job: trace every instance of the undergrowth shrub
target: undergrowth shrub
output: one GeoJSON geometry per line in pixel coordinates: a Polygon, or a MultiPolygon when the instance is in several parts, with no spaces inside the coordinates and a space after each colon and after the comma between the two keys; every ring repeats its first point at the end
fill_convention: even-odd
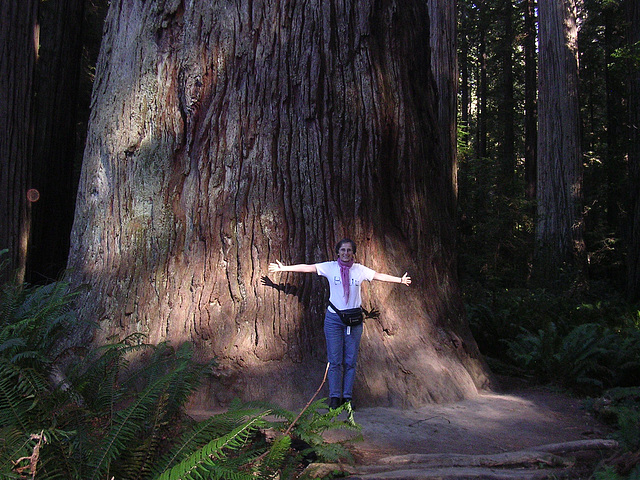
{"type": "Polygon", "coordinates": [[[640,480],[640,386],[622,388],[618,387],[608,390],[598,397],[585,400],[585,406],[601,420],[613,426],[615,430],[612,436],[618,441],[621,447],[621,452],[608,459],[600,470],[593,475],[596,480],[640,480]]]}
{"type": "Polygon", "coordinates": [[[490,292],[480,289],[470,289],[465,295],[468,316],[472,332],[482,352],[486,357],[491,367],[498,373],[531,377],[540,383],[553,383],[582,394],[597,394],[608,388],[635,385],[640,377],[640,330],[638,320],[638,311],[616,297],[600,300],[552,294],[545,290],[507,289],[490,292]]]}

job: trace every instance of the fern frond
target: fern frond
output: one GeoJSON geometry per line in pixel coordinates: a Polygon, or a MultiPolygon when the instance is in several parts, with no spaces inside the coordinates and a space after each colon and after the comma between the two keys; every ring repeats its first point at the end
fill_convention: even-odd
{"type": "MultiPolygon", "coordinates": [[[[213,478],[227,478],[225,477],[217,477],[217,472],[221,465],[215,463],[226,456],[226,450],[237,450],[242,447],[256,430],[264,426],[263,416],[268,413],[265,413],[253,418],[236,428],[228,434],[213,440],[203,447],[190,455],[184,460],[170,469],[161,473],[157,480],[175,480],[180,479],[184,480],[199,477],[204,473],[215,476],[213,478]]],[[[228,478],[249,479],[255,478],[251,474],[244,475],[238,472],[234,472],[233,476],[228,478]]],[[[228,475],[233,472],[227,472],[228,475]]]]}
{"type": "Polygon", "coordinates": [[[103,443],[91,458],[90,465],[95,470],[91,478],[98,478],[108,469],[110,464],[122,451],[126,449],[128,442],[132,441],[141,428],[141,423],[147,419],[150,411],[158,400],[167,382],[167,378],[161,378],[153,384],[148,386],[135,400],[133,404],[122,411],[116,413],[113,424],[108,434],[103,443]]]}
{"type": "Polygon", "coordinates": [[[328,443],[324,442],[314,446],[313,450],[316,455],[325,462],[330,463],[337,462],[342,460],[353,461],[353,457],[347,448],[341,444],[337,443],[328,443]]]}
{"type": "Polygon", "coordinates": [[[21,369],[3,359],[0,359],[0,427],[11,426],[16,426],[25,432],[29,430],[29,413],[37,399],[37,395],[40,390],[37,386],[40,382],[33,371],[21,369]]]}
{"type": "MultiPolygon", "coordinates": [[[[230,412],[236,409],[242,410],[243,409],[256,409],[269,410],[271,418],[272,417],[283,419],[290,423],[294,421],[296,417],[295,413],[270,402],[262,401],[254,401],[242,402],[236,399],[230,403],[229,408],[230,412]]],[[[327,408],[326,403],[324,408],[327,408]]]]}
{"type": "Polygon", "coordinates": [[[268,478],[272,476],[282,468],[291,447],[291,436],[285,435],[276,439],[271,446],[261,465],[259,465],[260,472],[260,476],[264,478],[268,478]]]}
{"type": "Polygon", "coordinates": [[[13,462],[19,458],[27,456],[31,453],[29,451],[30,443],[29,436],[19,429],[14,426],[9,426],[0,429],[0,478],[22,478],[13,472],[13,462]]]}
{"type": "Polygon", "coordinates": [[[123,477],[132,480],[137,480],[148,478],[158,457],[158,453],[162,446],[163,437],[163,429],[167,426],[168,422],[166,418],[167,399],[168,395],[164,392],[157,403],[150,427],[144,432],[140,440],[136,445],[129,447],[119,459],[117,463],[122,467],[123,477]]]}
{"type": "Polygon", "coordinates": [[[247,418],[255,418],[260,417],[264,422],[264,417],[271,412],[263,410],[247,409],[243,410],[237,409],[215,415],[194,425],[191,429],[182,435],[180,439],[176,442],[170,452],[159,461],[154,468],[157,475],[169,469],[174,465],[184,460],[189,454],[210,442],[212,438],[218,438],[239,427],[245,423],[247,418]]]}

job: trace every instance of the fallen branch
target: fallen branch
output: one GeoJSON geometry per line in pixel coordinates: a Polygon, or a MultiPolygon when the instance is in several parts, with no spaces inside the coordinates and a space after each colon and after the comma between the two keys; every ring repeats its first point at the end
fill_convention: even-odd
{"type": "Polygon", "coordinates": [[[480,480],[548,480],[561,478],[565,472],[561,470],[531,470],[517,469],[505,470],[493,469],[484,467],[480,468],[468,467],[456,467],[454,468],[438,468],[421,470],[417,469],[404,469],[374,473],[356,474],[353,478],[360,480],[469,480],[475,479],[480,480]]]}
{"type": "Polygon", "coordinates": [[[585,451],[594,451],[611,450],[619,447],[615,440],[595,439],[593,440],[584,440],[544,445],[518,451],[483,455],[447,454],[414,454],[391,456],[383,458],[379,461],[379,465],[397,465],[418,464],[429,467],[477,466],[492,467],[544,464],[550,466],[569,466],[572,462],[557,455],[585,451]]]}
{"type": "Polygon", "coordinates": [[[612,450],[618,448],[619,446],[618,442],[614,440],[604,439],[594,439],[590,440],[583,440],[544,445],[535,448],[534,450],[539,451],[557,454],[571,453],[581,451],[606,450],[612,450]]]}
{"type": "Polygon", "coordinates": [[[567,467],[572,466],[574,462],[548,452],[534,451],[521,451],[484,455],[448,454],[416,454],[393,456],[384,458],[379,461],[379,465],[393,466],[402,465],[412,465],[412,468],[461,467],[485,467],[489,468],[504,467],[542,465],[553,467],[567,467]]]}

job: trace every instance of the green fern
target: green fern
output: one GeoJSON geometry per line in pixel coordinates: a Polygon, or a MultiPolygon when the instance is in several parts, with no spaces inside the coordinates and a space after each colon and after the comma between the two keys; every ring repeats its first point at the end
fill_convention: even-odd
{"type": "Polygon", "coordinates": [[[203,478],[202,475],[207,474],[212,478],[255,479],[251,472],[245,473],[229,471],[215,462],[227,457],[227,450],[235,451],[244,446],[257,429],[264,427],[265,423],[262,418],[269,412],[264,412],[241,425],[222,437],[212,440],[203,447],[197,450],[178,464],[160,474],[156,480],[186,480],[194,478],[203,478]],[[232,474],[231,478],[226,476],[232,474]]]}
{"type": "Polygon", "coordinates": [[[202,478],[249,479],[273,477],[290,478],[296,475],[302,453],[291,448],[291,438],[306,439],[316,454],[329,458],[345,457],[340,446],[326,445],[320,433],[329,428],[353,428],[353,424],[337,420],[338,411],[326,412],[326,402],[317,401],[300,416],[277,406],[234,403],[227,412],[202,422],[195,422],[184,414],[184,406],[210,370],[213,362],[201,364],[194,361],[192,346],[186,343],[176,350],[168,344],[146,345],[142,335],[134,334],[123,339],[111,338],[106,345],[77,348],[72,354],[65,351],[65,336],[74,331],[72,302],[76,296],[63,281],[44,287],[4,285],[0,292],[0,478],[20,478],[13,470],[15,459],[31,455],[34,444],[30,433],[44,431],[49,441],[41,447],[37,476],[48,479],[107,478],[145,480],[155,478],[202,478]],[[268,428],[280,433],[272,443],[259,430],[268,428]]]}
{"type": "Polygon", "coordinates": [[[281,435],[272,442],[267,454],[259,465],[258,464],[260,478],[271,478],[275,476],[277,472],[282,470],[289,455],[291,446],[291,437],[287,435],[281,435]]]}
{"type": "Polygon", "coordinates": [[[8,426],[0,429],[0,478],[24,478],[16,473],[13,468],[14,464],[13,462],[20,458],[30,455],[33,442],[24,434],[22,430],[13,426],[8,426]]]}
{"type": "Polygon", "coordinates": [[[170,452],[157,462],[154,468],[155,475],[158,476],[176,464],[181,462],[187,458],[191,453],[201,448],[205,445],[210,442],[212,438],[218,438],[239,427],[245,423],[247,418],[251,418],[262,417],[264,422],[268,427],[268,422],[264,421],[264,417],[269,410],[246,407],[235,402],[232,409],[231,407],[227,412],[218,414],[195,424],[185,432],[174,444],[170,452]]]}
{"type": "Polygon", "coordinates": [[[95,454],[90,463],[95,472],[91,478],[97,478],[107,471],[111,462],[123,451],[127,448],[128,443],[132,441],[139,432],[162,395],[173,377],[181,375],[185,368],[185,364],[180,364],[174,371],[167,375],[158,377],[141,392],[129,407],[116,413],[113,424],[102,446],[95,454]]]}

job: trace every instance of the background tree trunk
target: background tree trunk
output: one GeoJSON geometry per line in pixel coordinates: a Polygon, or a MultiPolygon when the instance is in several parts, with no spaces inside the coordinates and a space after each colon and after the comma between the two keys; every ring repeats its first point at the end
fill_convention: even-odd
{"type": "Polygon", "coordinates": [[[627,255],[628,275],[627,289],[629,300],[634,301],[640,300],[640,65],[637,59],[640,48],[638,42],[640,42],[640,4],[633,0],[627,0],[627,9],[629,22],[628,37],[628,43],[634,54],[630,62],[629,89],[629,100],[628,104],[629,118],[629,143],[628,156],[629,168],[630,202],[629,216],[630,230],[627,255]]]}
{"type": "Polygon", "coordinates": [[[32,206],[32,229],[27,262],[27,277],[30,282],[36,283],[58,279],[65,267],[69,250],[69,236],[73,220],[74,203],[77,184],[74,180],[74,160],[76,156],[76,149],[81,147],[76,140],[76,128],[79,119],[78,110],[79,83],[81,70],[82,35],[84,0],[58,0],[54,2],[41,2],[39,12],[41,30],[39,60],[36,68],[34,110],[33,186],[40,192],[40,200],[32,206]]]}
{"type": "Polygon", "coordinates": [[[501,157],[499,166],[501,173],[500,189],[508,195],[516,189],[515,114],[516,103],[514,81],[514,48],[515,36],[513,22],[513,6],[511,0],[500,0],[497,10],[501,35],[498,41],[498,53],[501,70],[501,84],[498,105],[499,122],[501,126],[501,157]]]}
{"type": "MultiPolygon", "coordinates": [[[[478,63],[479,72],[476,76],[478,79],[478,89],[477,94],[478,100],[477,123],[477,140],[476,153],[479,158],[483,158],[488,155],[487,138],[487,99],[488,95],[487,54],[487,41],[485,29],[480,28],[479,35],[479,40],[478,63]]],[[[486,16],[487,6],[486,1],[482,0],[478,3],[479,15],[478,15],[481,25],[486,25],[486,16]]]]}
{"type": "Polygon", "coordinates": [[[460,120],[464,134],[462,138],[457,137],[457,141],[462,141],[466,151],[469,145],[471,96],[470,75],[470,61],[469,54],[470,50],[469,39],[472,24],[469,18],[469,14],[470,9],[466,1],[460,1],[457,6],[459,12],[459,24],[458,35],[460,46],[459,60],[460,70],[460,120]]]}
{"type": "MultiPolygon", "coordinates": [[[[431,60],[431,69],[435,78],[438,95],[438,117],[437,124],[441,130],[439,136],[441,140],[443,152],[443,168],[450,170],[451,183],[454,187],[453,193],[457,197],[457,146],[456,142],[457,132],[457,103],[458,81],[456,18],[456,5],[455,0],[446,1],[440,0],[429,0],[429,7],[431,60]]],[[[452,202],[454,210],[451,215],[455,215],[456,198],[452,202]]]]}
{"type": "Polygon", "coordinates": [[[535,275],[543,279],[558,279],[568,267],[572,279],[576,271],[582,271],[585,250],[582,235],[582,165],[580,141],[577,65],[577,34],[575,0],[539,0],[539,94],[538,107],[539,119],[538,142],[537,216],[536,234],[535,275]]]}
{"type": "Polygon", "coordinates": [[[0,272],[0,282],[14,277],[19,284],[24,280],[30,225],[30,204],[27,199],[27,193],[31,180],[31,141],[33,80],[37,54],[39,32],[37,22],[38,0],[26,0],[17,2],[13,1],[0,3],[0,204],[0,250],[8,249],[9,270],[0,272]]]}
{"type": "Polygon", "coordinates": [[[378,271],[399,274],[409,271],[415,281],[411,288],[377,282],[364,290],[364,306],[378,308],[381,317],[365,322],[355,399],[359,404],[403,405],[458,399],[472,394],[489,379],[466,323],[454,270],[451,169],[445,166],[436,118],[437,103],[429,51],[429,22],[426,2],[361,0],[296,3],[281,1],[162,1],[120,0],[111,2],[96,76],[91,117],[69,256],[72,281],[92,286],[81,315],[100,324],[96,342],[112,334],[146,333],[149,341],[194,342],[202,358],[216,357],[220,365],[198,402],[223,403],[234,397],[276,400],[285,405],[298,405],[318,387],[324,371],[325,351],[322,324],[328,290],[319,276],[296,274],[271,279],[264,277],[269,262],[310,263],[332,259],[335,242],[346,234],[358,242],[358,260],[378,271]]]}
{"type": "Polygon", "coordinates": [[[525,193],[527,199],[532,200],[536,199],[537,161],[537,73],[536,50],[536,33],[535,0],[527,0],[523,2],[524,16],[524,34],[523,45],[524,51],[525,85],[524,89],[525,125],[524,153],[525,165],[525,193]]]}

